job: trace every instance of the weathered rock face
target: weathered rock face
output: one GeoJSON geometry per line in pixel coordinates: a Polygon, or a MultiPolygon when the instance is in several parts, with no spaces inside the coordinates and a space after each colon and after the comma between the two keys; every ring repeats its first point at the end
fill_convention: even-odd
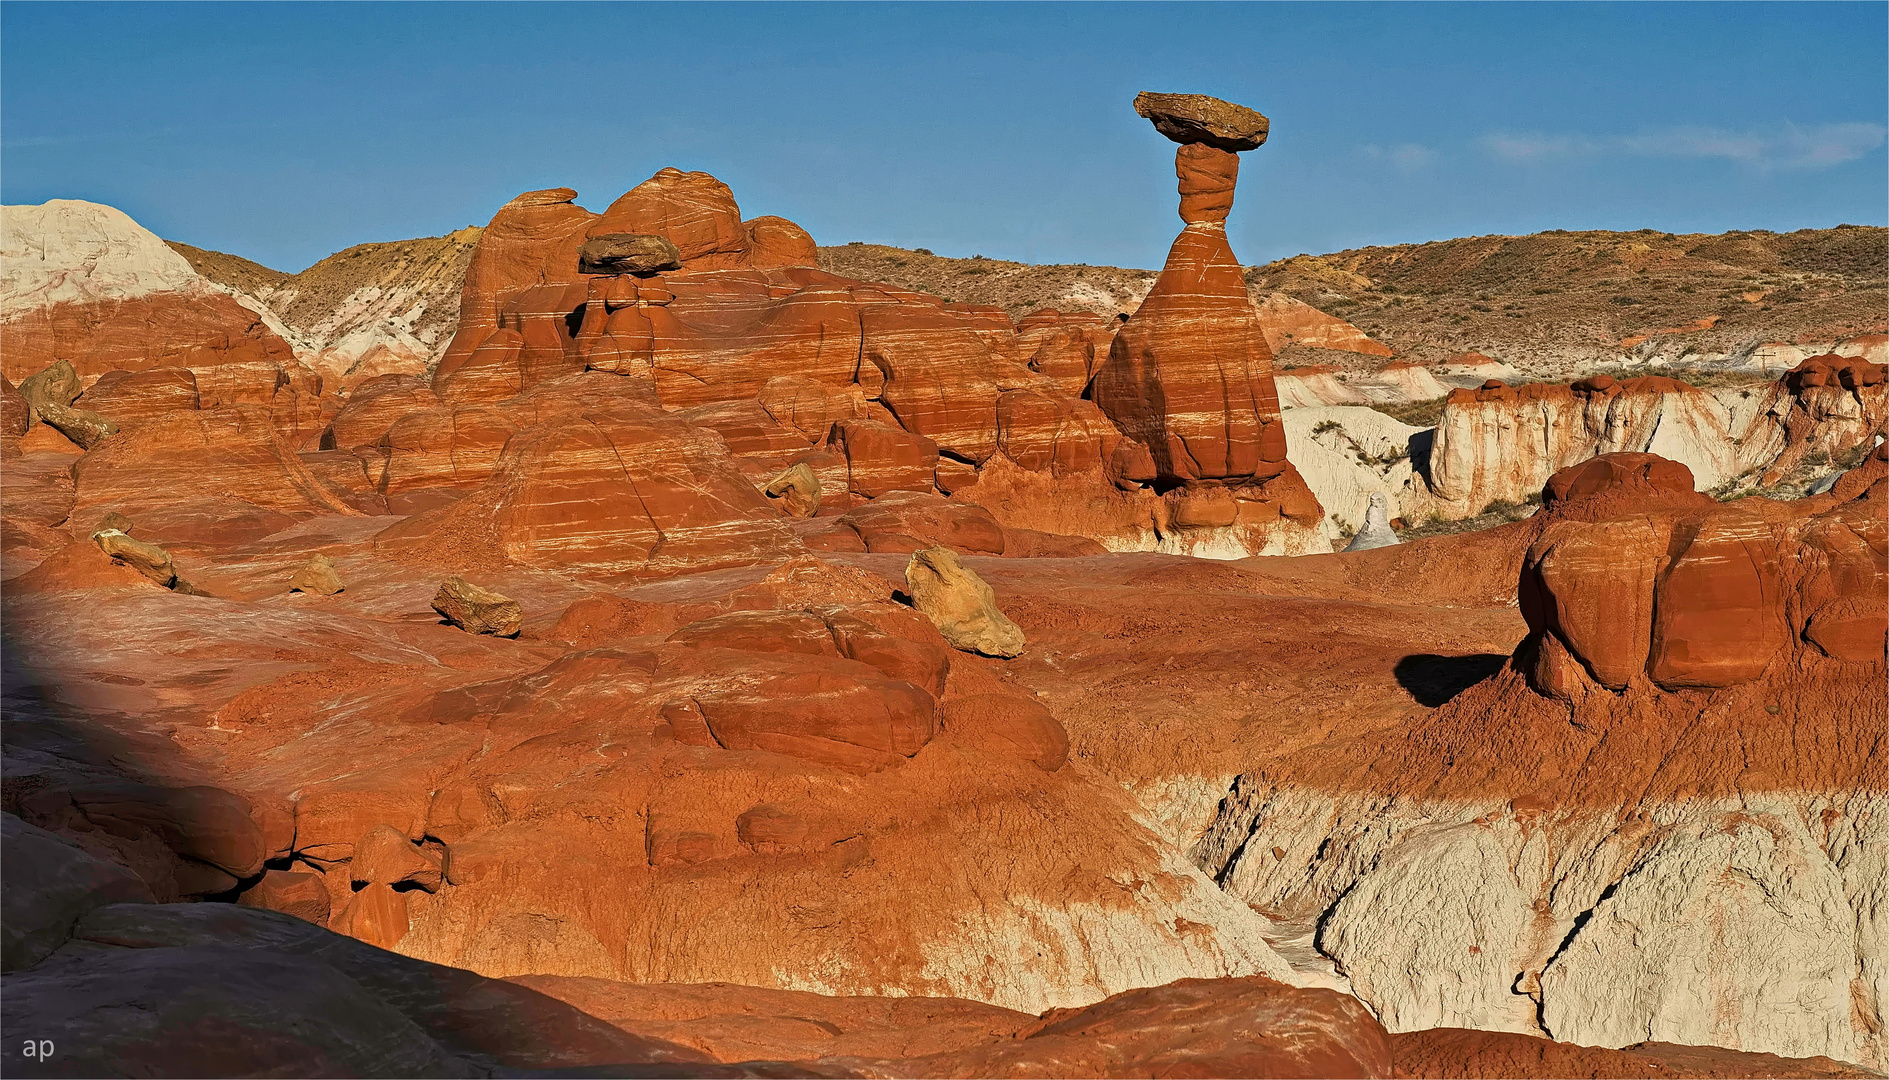
{"type": "Polygon", "coordinates": [[[1375,492],[1370,495],[1363,525],[1346,546],[1345,551],[1363,551],[1393,545],[1399,542],[1389,523],[1388,504],[1383,495],[1375,492]]]}
{"type": "Polygon", "coordinates": [[[1688,465],[1697,481],[1709,488],[1739,471],[1721,411],[1710,396],[1673,380],[1656,377],[1619,381],[1601,375],[1570,386],[1532,384],[1516,388],[1501,386],[1452,392],[1437,428],[1428,461],[1427,488],[1436,501],[1454,508],[1446,517],[1478,514],[1491,501],[1519,502],[1538,492],[1551,474],[1559,469],[1608,452],[1651,452],[1688,465]]]}
{"type": "Polygon", "coordinates": [[[308,469],[280,435],[267,410],[256,405],[201,411],[173,411],[105,440],[71,468],[75,487],[72,511],[74,525],[90,525],[110,510],[130,513],[156,542],[204,542],[266,535],[310,514],[355,512],[308,469]]]}
{"type": "Polygon", "coordinates": [[[1243,776],[1194,856],[1230,890],[1276,916],[1317,922],[1316,943],[1393,1031],[1453,1025],[1532,1033],[1608,1047],[1656,1039],[1870,1063],[1885,1059],[1876,1017],[1884,1007],[1878,879],[1889,773],[1878,723],[1889,597],[1883,528],[1887,465],[1877,455],[1826,495],[1789,504],[1749,498],[1721,506],[1696,494],[1676,464],[1644,455],[1611,455],[1556,475],[1524,563],[1520,601],[1531,631],[1502,670],[1406,731],[1383,733],[1243,776]],[[1811,626],[1830,624],[1835,650],[1819,647],[1811,626]]]}
{"type": "MultiPolygon", "coordinates": [[[[783,557],[801,550],[779,511],[737,470],[719,438],[651,407],[620,401],[553,417],[498,440],[504,451],[483,483],[456,502],[405,521],[383,534],[382,543],[417,556],[477,560],[495,553],[518,565],[667,573],[783,557]]],[[[541,400],[555,401],[555,388],[541,400]]]]}
{"type": "Polygon", "coordinates": [[[1784,375],[1752,422],[1735,436],[1747,442],[1756,442],[1777,455],[1764,467],[1764,479],[1771,483],[1817,456],[1828,462],[1840,461],[1882,433],[1889,422],[1889,367],[1860,356],[1846,356],[1833,353],[1810,357],[1784,375]]]}

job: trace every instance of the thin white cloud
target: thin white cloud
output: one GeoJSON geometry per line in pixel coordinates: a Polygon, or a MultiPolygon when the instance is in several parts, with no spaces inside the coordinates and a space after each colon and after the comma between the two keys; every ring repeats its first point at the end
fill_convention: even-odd
{"type": "Polygon", "coordinates": [[[1390,146],[1371,144],[1360,147],[1359,152],[1367,158],[1386,161],[1401,172],[1412,172],[1425,168],[1436,160],[1439,155],[1434,149],[1415,143],[1403,143],[1390,146]]]}
{"type": "Polygon", "coordinates": [[[1520,164],[1534,164],[1575,159],[1620,156],[1683,159],[1719,159],[1763,169],[1812,169],[1830,167],[1861,158],[1884,144],[1887,133],[1883,125],[1872,123],[1843,123],[1804,127],[1791,125],[1769,132],[1732,131],[1701,127],[1678,127],[1630,135],[1596,136],[1574,134],[1494,133],[1481,140],[1486,151],[1499,160],[1520,164]]]}

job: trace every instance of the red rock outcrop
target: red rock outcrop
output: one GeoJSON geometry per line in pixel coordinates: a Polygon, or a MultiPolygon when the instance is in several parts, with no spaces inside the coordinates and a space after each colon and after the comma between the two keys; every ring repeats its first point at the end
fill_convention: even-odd
{"type": "Polygon", "coordinates": [[[500,334],[502,312],[525,290],[578,283],[577,250],[596,215],[575,205],[576,192],[566,188],[523,193],[506,204],[484,229],[467,270],[461,303],[459,328],[434,374],[434,388],[448,401],[480,401],[509,396],[520,388],[510,367],[523,341],[500,334]],[[547,257],[547,247],[563,257],[547,257]]]}
{"type": "Polygon", "coordinates": [[[274,532],[299,518],[320,514],[357,513],[307,469],[277,431],[267,410],[257,406],[240,405],[222,409],[168,412],[103,442],[72,467],[74,486],[73,522],[85,528],[112,511],[127,513],[141,524],[140,532],[163,542],[217,543],[274,532]]]}
{"type": "Polygon", "coordinates": [[[1737,433],[1742,440],[1757,442],[1776,455],[1763,472],[1766,482],[1775,482],[1818,455],[1826,461],[1841,461],[1883,434],[1889,419],[1889,367],[1863,358],[1832,353],[1810,357],[1782,376],[1762,417],[1772,425],[1754,425],[1758,430],[1737,433]]]}
{"type": "MultiPolygon", "coordinates": [[[[1320,511],[1282,459],[1214,470],[1207,483],[1236,488],[1238,526],[1197,524],[1191,495],[1155,510],[1162,475],[1144,448],[1123,458],[1117,423],[1081,396],[1115,335],[1100,318],[1041,317],[1022,333],[1002,315],[884,285],[853,282],[812,269],[805,232],[778,218],[742,222],[730,192],[712,177],[666,169],[595,218],[569,204],[566,191],[522,195],[493,219],[468,275],[462,327],[433,381],[446,410],[402,416],[382,437],[381,493],[460,490],[479,480],[520,424],[463,408],[489,408],[587,367],[644,387],[664,409],[713,410],[699,420],[723,435],[751,478],[764,482],[803,460],[835,495],[822,512],[836,513],[891,491],[937,492],[1004,507],[999,518],[1019,529],[1090,536],[1112,546],[1227,556],[1298,550],[1293,539],[1320,511]],[[681,269],[585,274],[574,253],[587,237],[643,235],[675,246],[681,269]],[[1020,483],[1012,473],[1061,481],[1027,502],[1004,496],[1020,483]],[[756,401],[781,432],[737,420],[736,403],[756,401]],[[798,433],[804,454],[772,441],[782,432],[798,433]],[[1005,478],[974,491],[998,458],[1005,478]]],[[[1221,161],[1194,149],[1204,164],[1188,189],[1210,218],[1213,200],[1229,200],[1232,175],[1221,161]]],[[[370,412],[350,408],[335,431],[333,446],[366,444],[391,401],[370,412]]],[[[1259,341],[1244,299],[1231,334],[1259,341]]]]}
{"type": "Polygon", "coordinates": [[[665,168],[615,201],[587,231],[588,237],[615,233],[660,235],[675,245],[685,266],[695,270],[739,269],[749,266],[750,240],[730,188],[707,173],[665,168]]]}
{"type": "Polygon", "coordinates": [[[1417,723],[1276,761],[1241,778],[1194,856],[1233,891],[1280,917],[1317,919],[1319,949],[1344,965],[1353,985],[1393,1031],[1465,1025],[1619,1048],[1651,1039],[1874,1064],[1885,1051],[1871,1017],[1879,1010],[1868,885],[1875,872],[1845,853],[1875,831],[1889,777],[1880,717],[1889,595],[1888,466],[1880,450],[1827,494],[1788,503],[1750,497],[1721,505],[1694,492],[1683,468],[1649,455],[1610,455],[1556,474],[1536,518],[1508,527],[1526,541],[1519,601],[1530,630],[1505,664],[1417,723]],[[1409,972],[1447,969],[1455,991],[1409,972]]]}
{"type": "MultiPolygon", "coordinates": [[[[1658,489],[1661,469],[1676,474],[1664,484],[1687,491],[1674,508],[1606,520],[1552,524],[1530,548],[1523,570],[1520,600],[1531,627],[1531,685],[1562,698],[1579,697],[1587,677],[1614,692],[1646,679],[1665,690],[1724,687],[1751,681],[1776,664],[1824,656],[1848,662],[1882,664],[1889,617],[1879,610],[1865,617],[1866,598],[1889,593],[1889,572],[1883,553],[1889,546],[1889,481],[1851,476],[1849,497],[1824,496],[1793,504],[1751,498],[1722,506],[1692,495],[1679,466],[1648,455],[1613,455],[1565,470],[1550,481],[1549,494],[1562,500],[1615,485],[1624,464],[1641,483],[1658,489]],[[1856,610],[1842,600],[1865,600],[1856,610]]],[[[1865,470],[1879,477],[1883,470],[1879,453],[1865,470]]]]}
{"type": "Polygon", "coordinates": [[[486,481],[453,504],[412,518],[382,535],[382,544],[430,560],[480,559],[494,553],[518,565],[664,573],[784,557],[800,550],[780,512],[736,469],[720,439],[651,407],[624,402],[572,411],[492,441],[504,446],[486,481]]]}
{"type": "Polygon", "coordinates": [[[787,219],[774,216],[762,216],[743,222],[749,238],[750,265],[761,270],[794,267],[817,267],[817,247],[814,240],[806,231],[787,219]]]}

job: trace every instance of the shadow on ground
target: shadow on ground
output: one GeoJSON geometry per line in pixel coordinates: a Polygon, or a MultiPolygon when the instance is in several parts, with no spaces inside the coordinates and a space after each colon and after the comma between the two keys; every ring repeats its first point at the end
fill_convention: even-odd
{"type": "Polygon", "coordinates": [[[1496,673],[1510,657],[1500,654],[1474,654],[1459,656],[1444,656],[1432,654],[1414,654],[1405,657],[1396,664],[1394,674],[1399,684],[1423,706],[1432,708],[1442,705],[1473,685],[1496,673]]]}

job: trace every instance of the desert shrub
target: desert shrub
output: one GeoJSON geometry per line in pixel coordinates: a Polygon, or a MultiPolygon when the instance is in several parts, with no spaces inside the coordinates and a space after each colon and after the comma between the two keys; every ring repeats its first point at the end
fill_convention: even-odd
{"type": "Polygon", "coordinates": [[[1372,403],[1370,407],[1405,424],[1421,427],[1433,427],[1438,423],[1447,397],[1439,397],[1428,401],[1399,403],[1372,403]]]}

